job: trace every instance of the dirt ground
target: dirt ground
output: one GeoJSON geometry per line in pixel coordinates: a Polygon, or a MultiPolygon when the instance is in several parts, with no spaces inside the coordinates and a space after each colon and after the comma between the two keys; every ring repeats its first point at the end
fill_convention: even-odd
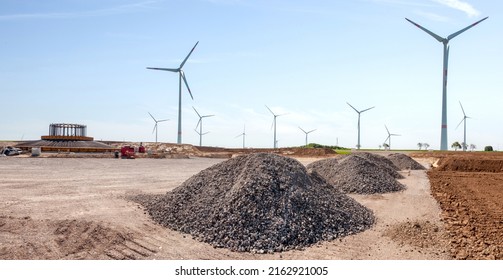
{"type": "Polygon", "coordinates": [[[436,153],[432,155],[440,159],[437,163],[438,167],[428,172],[431,185],[432,194],[439,203],[442,209],[442,220],[446,229],[451,249],[450,254],[453,259],[503,259],[503,156],[499,153],[436,153]]]}
{"type": "MultiPolygon", "coordinates": [[[[141,158],[132,160],[105,158],[92,158],[2,157],[0,161],[0,224],[0,259],[253,259],[419,259],[449,259],[452,255],[439,205],[431,195],[426,171],[404,171],[405,179],[401,180],[408,188],[403,192],[375,195],[352,195],[361,203],[373,210],[377,218],[376,226],[364,232],[329,242],[323,242],[305,249],[272,254],[237,253],[224,249],[217,249],[207,244],[196,241],[189,236],[162,227],[152,222],[142,208],[126,198],[131,195],[142,193],[162,194],[174,188],[199,171],[224,160],[218,158],[156,159],[141,158]]],[[[297,157],[300,162],[307,164],[320,158],[297,157]]],[[[431,163],[430,157],[420,160],[426,167],[431,163]]]]}

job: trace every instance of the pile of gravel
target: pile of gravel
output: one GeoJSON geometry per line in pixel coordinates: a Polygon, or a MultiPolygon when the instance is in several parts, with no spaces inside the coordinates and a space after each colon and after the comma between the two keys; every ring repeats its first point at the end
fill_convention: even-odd
{"type": "Polygon", "coordinates": [[[364,152],[360,152],[362,153],[356,153],[353,155],[361,157],[368,160],[373,163],[382,168],[390,175],[397,179],[401,179],[405,178],[405,177],[397,171],[401,170],[389,159],[384,156],[376,154],[364,152]]]}
{"type": "Polygon", "coordinates": [[[404,154],[399,153],[395,153],[393,154],[389,154],[388,157],[396,166],[402,170],[408,170],[406,169],[415,170],[425,170],[426,168],[422,165],[417,162],[410,157],[404,154]]]}
{"type": "Polygon", "coordinates": [[[293,159],[273,154],[259,153],[233,158],[204,170],[190,178],[177,188],[163,196],[151,197],[141,196],[135,200],[143,204],[154,220],[162,225],[175,230],[190,234],[197,240],[209,243],[216,247],[223,247],[235,251],[245,251],[262,253],[283,251],[291,249],[299,249],[322,240],[328,240],[360,232],[371,227],[375,219],[372,212],[348,196],[338,191],[316,174],[309,175],[303,165],[293,159]]]}
{"type": "Polygon", "coordinates": [[[397,181],[393,176],[388,173],[388,170],[375,163],[355,154],[344,157],[339,160],[339,163],[332,168],[320,168],[315,164],[308,165],[308,169],[310,172],[318,174],[334,186],[339,190],[345,193],[370,194],[400,191],[406,188],[405,186],[397,181]]]}

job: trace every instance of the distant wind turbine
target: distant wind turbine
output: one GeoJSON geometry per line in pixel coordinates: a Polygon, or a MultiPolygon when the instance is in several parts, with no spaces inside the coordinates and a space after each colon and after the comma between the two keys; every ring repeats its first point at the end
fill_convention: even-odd
{"type": "Polygon", "coordinates": [[[200,141],[199,146],[202,146],[202,136],[210,132],[207,132],[203,133],[202,130],[202,122],[203,118],[206,118],[211,117],[216,115],[203,115],[203,116],[199,114],[197,110],[193,107],[192,107],[196,113],[199,117],[199,120],[196,126],[196,131],[199,135],[200,137],[200,141]],[[197,132],[197,127],[199,127],[199,132],[197,132]]]}
{"type": "Polygon", "coordinates": [[[182,130],[181,126],[182,110],[182,105],[181,107],[182,99],[182,79],[192,99],[193,99],[193,97],[185,76],[184,72],[182,69],[189,57],[192,53],[199,42],[196,42],[196,43],[192,49],[186,57],[182,62],[178,68],[161,68],[147,67],[147,69],[154,70],[159,70],[172,72],[179,73],[179,86],[178,119],[178,128],[177,143],[180,144],[182,143],[182,130]]]}
{"type": "Polygon", "coordinates": [[[277,117],[284,115],[284,114],[277,115],[266,105],[265,105],[267,108],[271,113],[274,117],[273,121],[274,131],[274,144],[273,146],[276,150],[277,146],[278,141],[276,139],[276,121],[277,117]]]}
{"type": "Polygon", "coordinates": [[[390,132],[387,127],[385,124],[385,126],[386,130],[388,134],[388,138],[387,136],[386,140],[384,140],[384,144],[387,140],[388,142],[388,149],[391,149],[391,136],[402,136],[398,134],[394,134],[390,133],[390,132]]]}
{"type": "Polygon", "coordinates": [[[489,17],[486,17],[450,35],[446,38],[443,38],[425,28],[414,22],[406,18],[406,20],[430,35],[438,41],[443,43],[443,69],[442,108],[441,134],[441,150],[448,150],[447,129],[447,87],[448,65],[449,45],[449,41],[455,37],[476,25],[481,22],[487,19],[489,17]]]}
{"type": "Polygon", "coordinates": [[[456,128],[458,128],[464,121],[464,135],[463,146],[462,144],[463,151],[466,151],[467,144],[466,139],[466,119],[469,118],[465,113],[464,109],[461,103],[462,102],[459,102],[463,113],[463,118],[459,124],[458,124],[456,128]]]}
{"type": "Polygon", "coordinates": [[[307,148],[308,142],[308,134],[313,132],[317,129],[315,129],[308,131],[307,132],[300,127],[298,128],[303,131],[305,134],[305,145],[307,148]]]}
{"type": "Polygon", "coordinates": [[[156,137],[155,135],[155,141],[157,144],[158,140],[158,123],[161,122],[167,121],[170,119],[156,120],[150,112],[148,112],[151,117],[154,120],[155,124],[152,132],[153,134],[155,130],[156,137]]]}
{"type": "Polygon", "coordinates": [[[375,106],[373,107],[371,107],[361,111],[358,111],[357,109],[347,102],[347,103],[351,108],[355,110],[358,115],[358,136],[357,149],[360,149],[361,145],[360,144],[360,117],[361,113],[365,112],[371,109],[375,108],[375,106]]]}
{"type": "Polygon", "coordinates": [[[245,127],[244,125],[243,132],[235,137],[236,138],[240,137],[244,138],[242,139],[243,141],[243,150],[245,147],[245,138],[246,136],[245,127]]]}

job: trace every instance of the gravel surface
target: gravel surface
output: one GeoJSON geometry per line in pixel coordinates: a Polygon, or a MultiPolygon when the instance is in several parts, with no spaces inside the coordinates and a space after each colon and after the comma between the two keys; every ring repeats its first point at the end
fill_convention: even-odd
{"type": "Polygon", "coordinates": [[[296,160],[274,154],[258,153],[230,159],[206,169],[191,177],[177,188],[163,196],[138,195],[134,200],[143,204],[154,220],[164,226],[181,232],[190,234],[196,239],[210,244],[216,247],[223,247],[235,251],[246,251],[258,253],[270,253],[302,248],[323,240],[328,240],[357,233],[370,228],[375,221],[373,213],[353,199],[335,189],[315,173],[309,175],[305,167],[296,160]]]}
{"type": "Polygon", "coordinates": [[[405,177],[397,171],[401,169],[395,165],[392,161],[384,156],[376,154],[364,152],[360,153],[356,153],[353,155],[361,157],[368,160],[383,169],[390,175],[397,179],[402,179],[405,177]]]}
{"type": "Polygon", "coordinates": [[[376,163],[361,156],[354,154],[345,157],[339,160],[337,165],[332,161],[323,161],[320,163],[315,163],[311,164],[307,167],[310,172],[318,173],[322,177],[341,191],[345,193],[370,194],[391,192],[404,190],[405,186],[398,182],[393,176],[389,174],[390,169],[382,167],[381,165],[376,163]]]}
{"type": "Polygon", "coordinates": [[[388,157],[394,164],[396,166],[400,169],[403,170],[425,170],[426,168],[410,157],[404,154],[399,153],[395,153],[393,154],[389,154],[388,157]]]}

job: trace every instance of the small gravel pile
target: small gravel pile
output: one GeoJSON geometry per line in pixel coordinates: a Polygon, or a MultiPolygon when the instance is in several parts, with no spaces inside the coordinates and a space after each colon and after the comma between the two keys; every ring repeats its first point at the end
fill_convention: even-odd
{"type": "Polygon", "coordinates": [[[335,165],[334,168],[326,169],[316,168],[316,165],[309,166],[309,170],[314,173],[318,173],[322,177],[330,183],[334,185],[337,189],[345,193],[370,194],[392,192],[404,190],[405,186],[398,182],[394,177],[387,173],[387,170],[372,162],[364,158],[357,155],[350,155],[339,160],[339,164],[335,165]]]}
{"type": "Polygon", "coordinates": [[[364,152],[360,152],[362,153],[356,153],[353,155],[358,156],[364,158],[384,169],[387,173],[397,179],[401,179],[405,178],[405,177],[397,171],[401,170],[389,159],[384,156],[376,154],[364,152]]]}
{"type": "Polygon", "coordinates": [[[322,240],[328,240],[360,232],[371,227],[375,219],[372,212],[351,198],[335,189],[316,174],[309,175],[303,165],[293,159],[273,154],[258,153],[233,158],[204,170],[190,178],[177,188],[163,196],[151,197],[141,196],[135,200],[144,205],[154,220],[162,225],[191,235],[197,240],[209,243],[216,247],[223,247],[235,251],[245,251],[261,253],[285,251],[291,249],[299,249],[322,240]]]}
{"type": "Polygon", "coordinates": [[[393,154],[389,154],[388,157],[396,166],[402,170],[409,170],[407,169],[414,170],[425,170],[426,168],[410,157],[404,154],[399,153],[395,153],[393,154]]]}

